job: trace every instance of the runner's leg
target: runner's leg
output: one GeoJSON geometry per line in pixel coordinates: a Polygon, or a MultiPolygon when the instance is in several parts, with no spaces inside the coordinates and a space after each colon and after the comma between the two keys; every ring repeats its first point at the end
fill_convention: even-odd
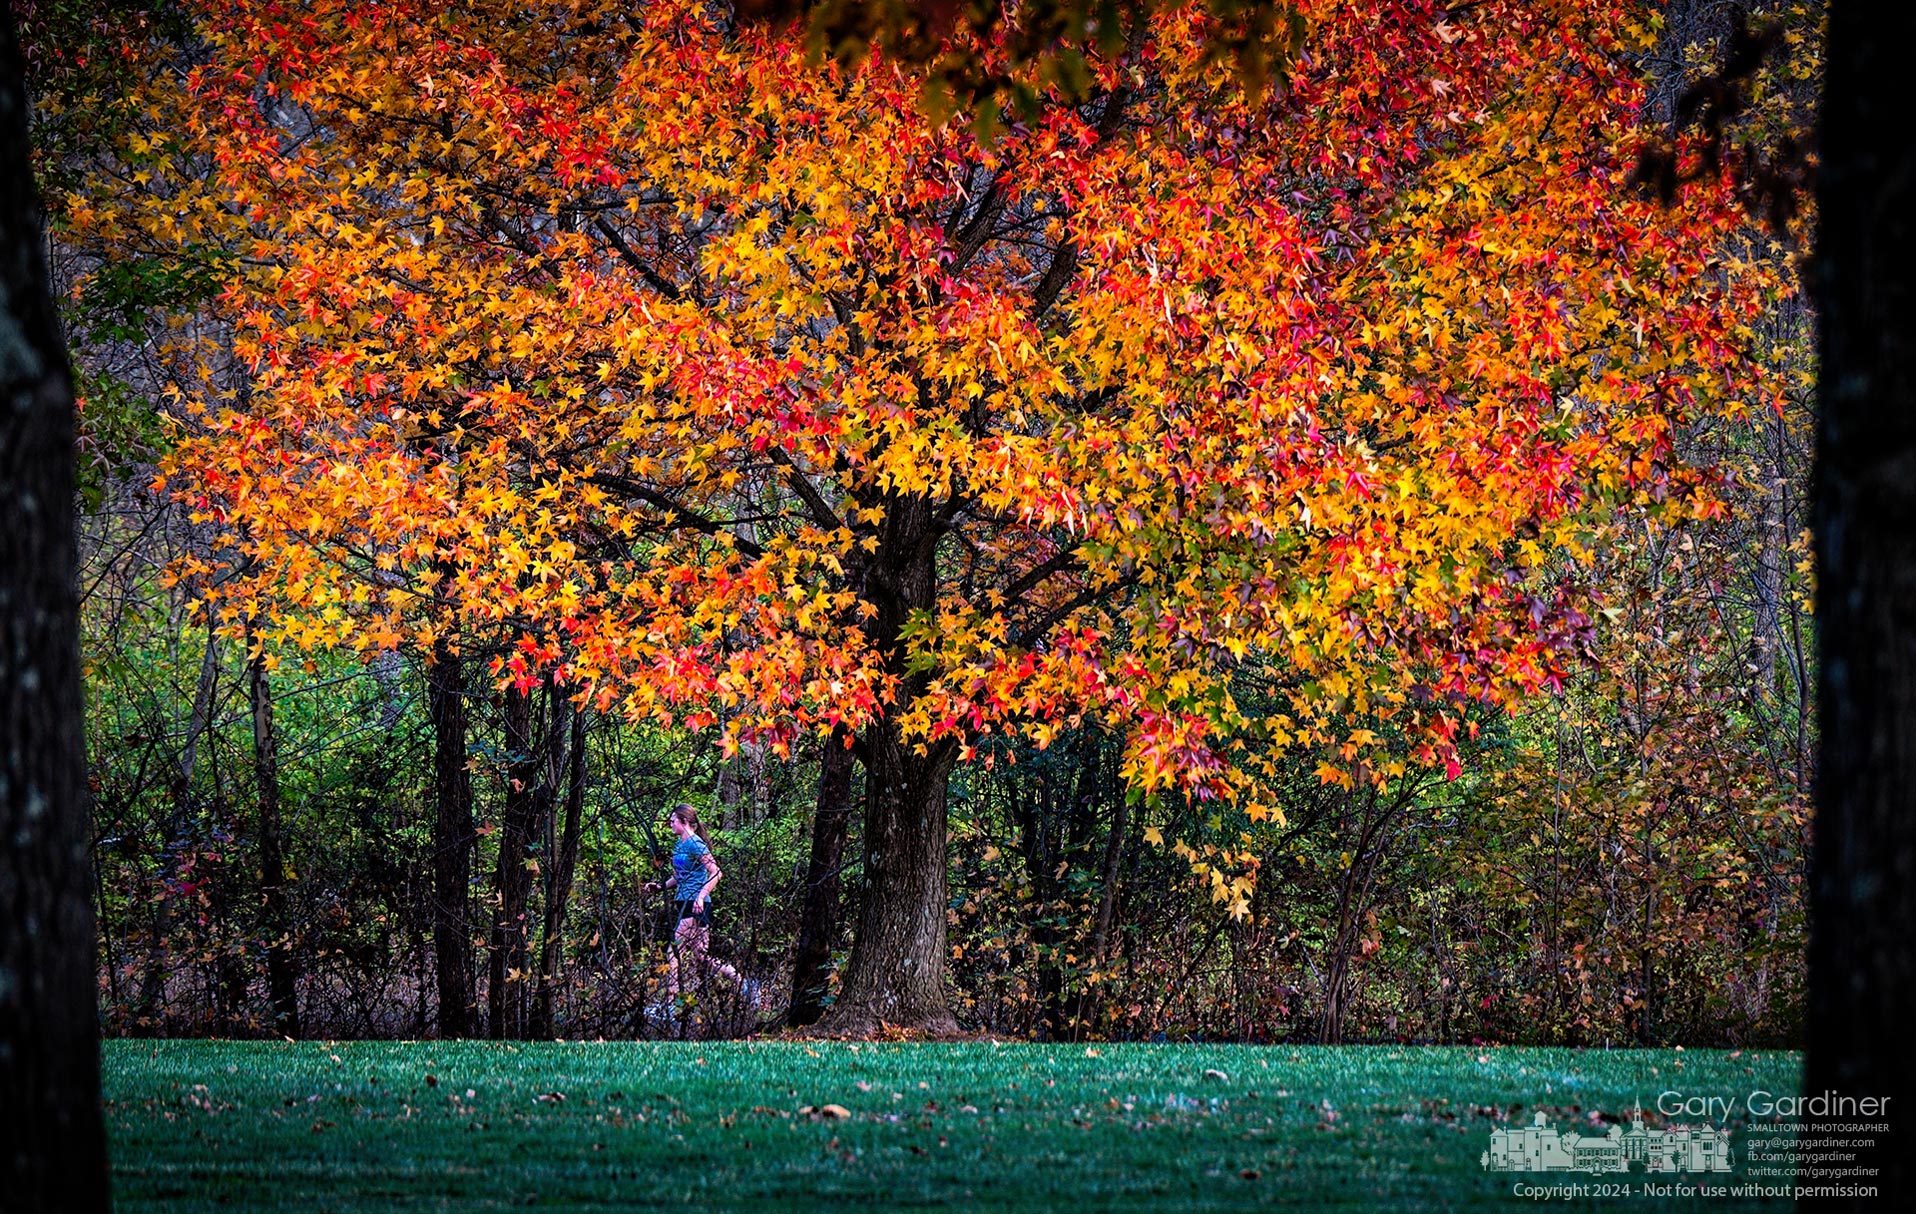
{"type": "Polygon", "coordinates": [[[682,955],[688,951],[696,929],[696,921],[688,918],[679,920],[676,925],[672,941],[668,950],[668,966],[667,987],[669,995],[676,1001],[682,990],[682,955]]]}
{"type": "Polygon", "coordinates": [[[743,980],[738,971],[728,964],[709,955],[710,929],[702,924],[696,928],[697,952],[702,972],[707,969],[715,970],[721,974],[737,988],[742,988],[743,980]]]}

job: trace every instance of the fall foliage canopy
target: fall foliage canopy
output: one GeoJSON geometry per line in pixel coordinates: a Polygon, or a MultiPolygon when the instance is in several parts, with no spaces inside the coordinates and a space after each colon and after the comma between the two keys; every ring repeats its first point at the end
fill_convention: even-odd
{"type": "Polygon", "coordinates": [[[926,116],[923,81],[877,48],[859,64],[820,63],[793,32],[727,22],[706,5],[318,3],[191,5],[205,52],[185,75],[158,77],[118,185],[66,202],[79,239],[218,278],[217,323],[175,333],[184,426],[163,476],[223,538],[182,571],[224,626],[264,642],[368,651],[486,637],[497,678],[528,688],[547,676],[602,707],[784,748],[803,732],[873,730],[965,760],[994,734],[1045,741],[1087,718],[1124,737],[1132,788],[1233,802],[1258,821],[1285,812],[1264,781],[1274,753],[1317,747],[1325,782],[1385,781],[1415,762],[1455,768],[1464,709],[1558,684],[1591,630],[1574,572],[1601,520],[1626,510],[1679,519],[1716,511],[1709,473],[1676,457],[1675,437],[1699,418],[1761,409],[1772,389],[1748,326],[1777,284],[1721,252],[1739,217],[1729,190],[1699,184],[1668,210],[1631,188],[1656,6],[1592,0],[1303,4],[1303,46],[1281,89],[1248,98],[1207,48],[1205,9],[1167,10],[1131,45],[1090,55],[1085,99],[1033,85],[1037,111],[989,131],[926,116]],[[1247,677],[1268,688],[1275,711],[1248,713],[1232,688],[1247,677]]]}

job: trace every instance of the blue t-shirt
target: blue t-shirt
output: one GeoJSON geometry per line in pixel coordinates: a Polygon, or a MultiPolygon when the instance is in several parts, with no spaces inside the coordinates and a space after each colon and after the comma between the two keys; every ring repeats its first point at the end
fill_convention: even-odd
{"type": "Polygon", "coordinates": [[[709,876],[703,865],[704,858],[710,854],[709,849],[703,841],[695,835],[681,840],[674,849],[672,860],[676,881],[675,896],[678,901],[693,901],[704,888],[709,876]]]}

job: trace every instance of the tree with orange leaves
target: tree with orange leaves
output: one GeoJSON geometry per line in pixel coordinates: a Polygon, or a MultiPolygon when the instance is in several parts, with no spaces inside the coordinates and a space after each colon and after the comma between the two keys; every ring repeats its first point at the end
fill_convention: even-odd
{"type": "MultiPolygon", "coordinates": [[[[867,771],[863,907],[831,1030],[952,1027],[944,993],[947,779],[992,734],[1047,741],[1087,719],[1126,737],[1125,774],[1136,793],[1232,802],[1256,821],[1283,818],[1265,779],[1287,748],[1325,748],[1321,779],[1349,784],[1402,774],[1379,737],[1408,734],[1415,761],[1454,770],[1464,705],[1504,701],[1559,680],[1588,631],[1578,595],[1554,575],[1614,512],[1709,513],[1708,476],[1673,457],[1673,437],[1699,416],[1745,411],[1768,390],[1744,327],[1771,283],[1713,255],[1736,214],[1729,190],[1694,189],[1670,212],[1631,190],[1654,6],[1573,0],[1301,6],[1305,40],[1280,92],[1246,98],[1211,54],[1212,16],[1173,5],[1123,47],[1088,53],[1082,90],[1042,81],[996,131],[926,117],[920,71],[876,51],[853,65],[819,65],[796,34],[733,23],[705,4],[368,7],[322,2],[199,6],[197,66],[148,98],[152,125],[126,149],[132,175],[68,204],[74,231],[106,248],[210,266],[224,276],[220,330],[244,376],[181,342],[183,430],[167,483],[227,533],[226,558],[205,557],[210,612],[277,642],[374,650],[483,634],[510,640],[493,674],[521,691],[550,678],[597,706],[784,750],[803,733],[842,730],[867,771]],[[1243,670],[1268,671],[1283,710],[1252,717],[1231,693],[1243,670]]],[[[990,66],[1001,31],[967,48],[990,66]]]]}

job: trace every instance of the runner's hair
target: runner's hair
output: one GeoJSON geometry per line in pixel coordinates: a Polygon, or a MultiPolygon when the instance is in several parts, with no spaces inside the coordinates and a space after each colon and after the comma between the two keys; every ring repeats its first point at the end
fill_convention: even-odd
{"type": "Polygon", "coordinates": [[[697,837],[709,847],[710,843],[705,827],[701,822],[695,807],[687,803],[679,803],[669,812],[668,819],[675,818],[685,821],[693,830],[697,837]]]}

